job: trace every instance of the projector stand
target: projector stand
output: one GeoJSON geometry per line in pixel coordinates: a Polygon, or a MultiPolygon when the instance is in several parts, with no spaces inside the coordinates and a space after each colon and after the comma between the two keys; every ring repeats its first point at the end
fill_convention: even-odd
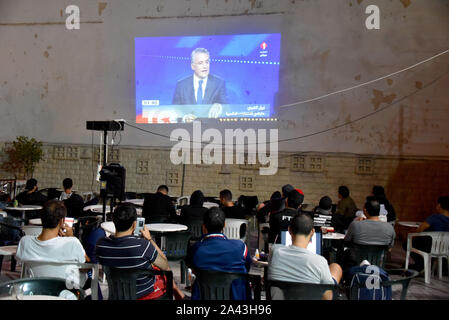
{"type": "MultiPolygon", "coordinates": [[[[123,131],[124,125],[124,121],[86,121],[86,129],[88,130],[103,131],[103,161],[102,168],[106,167],[107,147],[107,131],[123,131]]],[[[106,203],[108,196],[106,192],[106,184],[104,181],[104,189],[103,187],[103,183],[100,184],[100,195],[103,200],[103,213],[104,221],[106,221],[106,203]]],[[[112,214],[114,202],[116,197],[112,196],[110,206],[110,213],[112,214]]]]}

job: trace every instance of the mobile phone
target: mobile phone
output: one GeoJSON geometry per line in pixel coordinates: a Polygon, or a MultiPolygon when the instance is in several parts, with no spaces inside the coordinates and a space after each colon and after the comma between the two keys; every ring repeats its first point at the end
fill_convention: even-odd
{"type": "Polygon", "coordinates": [[[144,228],[145,222],[145,218],[143,217],[138,217],[137,219],[137,223],[136,227],[134,231],[134,235],[139,236],[141,235],[140,230],[142,230],[144,228]]]}
{"type": "Polygon", "coordinates": [[[73,217],[67,217],[64,219],[64,223],[68,225],[69,227],[73,227],[74,219],[73,217]]]}

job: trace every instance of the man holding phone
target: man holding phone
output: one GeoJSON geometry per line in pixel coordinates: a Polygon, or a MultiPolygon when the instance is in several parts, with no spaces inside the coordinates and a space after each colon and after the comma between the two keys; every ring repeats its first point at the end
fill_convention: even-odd
{"type": "MultiPolygon", "coordinates": [[[[73,262],[78,263],[86,263],[86,257],[85,251],[79,240],[73,236],[73,231],[72,227],[65,223],[67,211],[62,201],[52,200],[45,203],[41,212],[42,230],[41,234],[38,236],[27,235],[21,238],[17,250],[16,256],[18,260],[23,261],[73,262]]],[[[65,279],[72,277],[75,288],[83,288],[87,278],[87,274],[80,271],[76,265],[70,266],[63,265],[61,266],[38,266],[32,270],[34,276],[49,277],[55,277],[65,279]]]]}
{"type": "MultiPolygon", "coordinates": [[[[169,267],[167,258],[154,241],[149,231],[144,224],[145,219],[139,220],[141,237],[134,234],[138,225],[137,213],[134,205],[129,203],[125,203],[118,206],[113,213],[113,221],[116,231],[115,235],[101,239],[97,242],[96,253],[99,263],[108,267],[135,268],[145,270],[151,270],[153,267],[161,270],[169,270],[169,267]]],[[[159,276],[144,275],[136,280],[136,294],[138,300],[150,300],[159,298],[165,293],[165,277],[159,276]]],[[[173,288],[176,299],[183,299],[184,295],[173,281],[173,288]]]]}

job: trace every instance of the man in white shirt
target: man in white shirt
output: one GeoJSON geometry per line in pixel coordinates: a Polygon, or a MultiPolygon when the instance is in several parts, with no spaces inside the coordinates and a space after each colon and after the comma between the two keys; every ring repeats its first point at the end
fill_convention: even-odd
{"type": "MultiPolygon", "coordinates": [[[[288,230],[292,238],[292,245],[288,246],[277,244],[273,245],[269,258],[268,279],[273,280],[289,282],[325,284],[339,284],[343,274],[341,267],[335,263],[329,265],[325,258],[310,251],[307,248],[315,231],[314,230],[312,218],[306,214],[298,214],[292,218],[288,230]]],[[[333,296],[327,294],[323,297],[330,300],[333,296]]],[[[275,297],[272,292],[273,300],[275,297]]]]}
{"type": "Polygon", "coordinates": [[[60,202],[61,201],[68,199],[72,194],[73,181],[69,178],[65,178],[63,181],[63,186],[64,190],[61,194],[59,198],[60,202]]]}
{"type": "MultiPolygon", "coordinates": [[[[16,256],[18,260],[23,261],[71,262],[80,263],[86,262],[86,255],[83,247],[79,240],[73,236],[73,229],[64,222],[67,212],[63,202],[55,200],[46,202],[41,212],[42,228],[42,233],[38,236],[31,236],[29,235],[22,237],[18,246],[16,256]]],[[[38,277],[55,277],[67,280],[67,284],[77,288],[82,288],[87,280],[87,274],[80,271],[76,265],[41,265],[37,266],[32,266],[27,272],[29,276],[38,277]]]]}

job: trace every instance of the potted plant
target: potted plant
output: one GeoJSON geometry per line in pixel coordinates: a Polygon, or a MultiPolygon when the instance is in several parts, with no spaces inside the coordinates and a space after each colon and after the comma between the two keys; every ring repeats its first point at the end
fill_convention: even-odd
{"type": "Polygon", "coordinates": [[[5,152],[7,156],[7,160],[3,163],[2,168],[6,171],[13,173],[16,179],[27,179],[33,177],[34,170],[38,162],[43,159],[43,155],[42,142],[38,141],[33,138],[30,139],[24,136],[19,136],[16,140],[12,142],[12,146],[6,148],[5,152]]]}

